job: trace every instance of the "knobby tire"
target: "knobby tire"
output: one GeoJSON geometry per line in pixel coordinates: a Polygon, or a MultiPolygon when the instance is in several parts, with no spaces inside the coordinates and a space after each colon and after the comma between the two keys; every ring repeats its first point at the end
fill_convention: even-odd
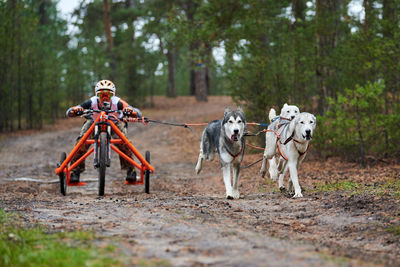
{"type": "Polygon", "coordinates": [[[98,192],[99,196],[103,196],[104,195],[105,181],[106,168],[107,152],[107,133],[105,132],[101,132],[100,135],[100,143],[99,162],[99,174],[98,187],[99,191],[98,192]]]}
{"type": "MultiPolygon", "coordinates": [[[[60,186],[60,190],[61,194],[65,196],[66,195],[67,185],[67,178],[64,171],[62,170],[63,171],[59,173],[60,186]]],[[[64,152],[62,152],[60,161],[59,165],[60,167],[66,158],[66,153],[64,152]]]]}
{"type": "MultiPolygon", "coordinates": [[[[145,172],[145,182],[144,180],[145,186],[145,193],[149,194],[150,192],[150,172],[151,171],[147,170],[145,172]]],[[[148,151],[146,151],[145,155],[145,159],[150,165],[150,152],[148,151]]]]}

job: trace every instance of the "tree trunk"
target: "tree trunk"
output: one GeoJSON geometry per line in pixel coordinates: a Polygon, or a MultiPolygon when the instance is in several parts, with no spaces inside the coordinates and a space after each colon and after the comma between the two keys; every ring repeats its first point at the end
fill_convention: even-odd
{"type": "Polygon", "coordinates": [[[15,70],[16,68],[14,60],[15,58],[15,47],[17,46],[15,40],[15,29],[16,23],[15,19],[16,13],[16,1],[11,1],[10,4],[11,25],[10,48],[10,54],[9,52],[10,59],[9,78],[8,76],[9,84],[9,101],[8,99],[9,108],[8,113],[9,111],[9,118],[10,122],[9,129],[12,133],[14,130],[14,114],[15,116],[14,108],[15,98],[14,100],[15,82],[15,70]]]}
{"type": "Polygon", "coordinates": [[[361,159],[361,164],[364,169],[365,167],[365,153],[363,137],[361,127],[360,117],[358,107],[356,108],[357,120],[357,128],[359,136],[360,153],[361,159]]]}
{"type": "MultiPolygon", "coordinates": [[[[392,56],[396,54],[395,50],[399,48],[394,46],[390,46],[387,50],[388,55],[385,57],[388,59],[383,66],[384,66],[384,72],[385,88],[386,92],[390,92],[393,96],[392,98],[393,100],[395,95],[398,90],[397,82],[398,74],[396,68],[399,58],[398,56],[392,56]]],[[[397,26],[399,22],[396,18],[395,9],[396,11],[396,5],[395,0],[383,0],[383,6],[382,29],[385,42],[388,43],[395,39],[395,33],[397,26]]],[[[386,104],[390,109],[393,102],[387,102],[386,104]]]]}
{"type": "Polygon", "coordinates": [[[332,51],[337,46],[338,38],[338,31],[340,20],[340,13],[341,1],[325,0],[316,0],[316,75],[317,89],[320,93],[318,108],[320,114],[324,114],[330,108],[326,104],[326,100],[328,96],[334,97],[335,93],[329,81],[335,72],[328,62],[332,51]]]}
{"type": "Polygon", "coordinates": [[[369,31],[369,29],[373,20],[373,0],[364,0],[363,3],[363,5],[365,13],[364,21],[363,25],[363,29],[365,33],[368,33],[369,31]]]}
{"type": "Polygon", "coordinates": [[[178,95],[176,95],[175,78],[175,55],[171,48],[169,48],[167,53],[168,67],[168,80],[167,97],[170,97],[174,98],[178,95]]]}
{"type": "Polygon", "coordinates": [[[110,6],[108,0],[103,0],[103,16],[105,31],[108,46],[107,47],[107,51],[109,54],[111,60],[110,64],[111,68],[111,74],[110,79],[113,80],[116,78],[116,64],[115,57],[113,51],[114,42],[111,31],[111,27],[110,10],[110,6]]]}
{"type": "Polygon", "coordinates": [[[17,95],[18,122],[18,130],[21,130],[22,128],[22,79],[22,48],[21,31],[19,21],[18,23],[18,60],[17,65],[18,63],[17,83],[17,91],[18,97],[17,95]]]}
{"type": "Polygon", "coordinates": [[[195,92],[196,100],[198,101],[202,101],[206,102],[208,101],[207,94],[206,75],[206,68],[203,66],[198,66],[198,67],[195,72],[195,87],[196,91],[195,92]]]}
{"type": "Polygon", "coordinates": [[[209,90],[208,85],[207,79],[208,74],[207,63],[208,59],[207,58],[207,47],[206,43],[202,42],[197,51],[197,56],[198,60],[197,65],[195,69],[195,92],[196,100],[199,101],[208,101],[207,95],[209,90]]]}
{"type": "Polygon", "coordinates": [[[34,66],[32,55],[31,54],[29,61],[30,75],[27,76],[27,80],[26,84],[31,85],[27,87],[27,104],[28,110],[27,108],[28,116],[28,128],[31,129],[33,128],[33,102],[34,104],[33,99],[34,95],[33,88],[34,81],[33,80],[34,75],[35,75],[33,66],[34,66]]]}
{"type": "Polygon", "coordinates": [[[304,82],[302,82],[300,78],[304,76],[304,71],[300,63],[300,59],[302,51],[301,47],[298,46],[299,42],[298,29],[302,25],[305,20],[305,16],[306,4],[304,0],[292,0],[292,4],[293,12],[295,20],[292,26],[292,30],[294,33],[294,68],[293,83],[291,95],[293,103],[297,103],[302,101],[304,99],[297,99],[304,94],[300,93],[304,91],[304,82]]]}
{"type": "MultiPolygon", "coordinates": [[[[191,40],[190,45],[189,43],[190,64],[190,81],[189,94],[192,96],[196,95],[196,78],[197,74],[196,73],[196,64],[197,66],[196,57],[197,59],[196,52],[199,47],[199,42],[196,40],[191,40]]],[[[182,3],[182,7],[186,14],[186,16],[190,25],[194,27],[195,24],[194,19],[194,15],[196,11],[200,4],[196,1],[191,0],[187,0],[182,3]]]]}
{"type": "Polygon", "coordinates": [[[192,66],[195,64],[191,64],[190,77],[190,86],[189,91],[190,89],[190,94],[188,95],[194,96],[195,94],[195,90],[196,92],[195,87],[196,89],[195,84],[195,72],[194,68],[196,67],[192,66]]]}
{"type": "MultiPolygon", "coordinates": [[[[399,59],[399,56],[392,56],[398,54],[394,51],[399,48],[395,46],[389,46],[386,51],[388,53],[386,56],[387,61],[383,65],[384,71],[383,73],[385,85],[385,107],[384,111],[385,115],[387,115],[392,112],[395,104],[396,92],[400,91],[399,90],[397,81],[399,76],[398,75],[396,66],[399,59]],[[389,98],[389,92],[391,95],[391,101],[389,98]]],[[[395,0],[383,0],[383,6],[382,29],[385,43],[388,43],[394,40],[395,28],[398,23],[396,20],[395,10],[396,6],[395,0]]],[[[384,135],[386,150],[387,151],[389,147],[389,136],[386,128],[384,131],[384,135]]]]}
{"type": "Polygon", "coordinates": [[[195,42],[193,42],[189,45],[190,63],[190,68],[191,66],[190,73],[190,86],[189,91],[191,96],[195,96],[196,94],[196,66],[197,64],[195,60],[196,59],[196,55],[195,51],[197,50],[198,46],[195,42]]]}

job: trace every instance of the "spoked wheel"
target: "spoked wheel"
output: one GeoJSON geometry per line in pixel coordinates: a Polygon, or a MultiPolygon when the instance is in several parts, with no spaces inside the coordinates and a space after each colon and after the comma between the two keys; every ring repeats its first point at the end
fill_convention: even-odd
{"type": "MultiPolygon", "coordinates": [[[[150,192],[150,172],[151,171],[147,170],[145,172],[145,182],[144,180],[145,188],[145,193],[149,194],[150,192]]],[[[145,159],[150,165],[150,153],[151,152],[147,151],[145,153],[145,159]]]]}
{"type": "Polygon", "coordinates": [[[103,196],[104,194],[105,180],[106,167],[107,151],[107,133],[105,132],[101,132],[100,135],[100,143],[99,162],[99,176],[98,185],[99,193],[98,191],[99,196],[103,196]]]}
{"type": "MultiPolygon", "coordinates": [[[[67,185],[67,179],[64,171],[63,171],[59,173],[60,189],[61,194],[65,196],[66,195],[67,185]]],[[[57,167],[61,166],[64,161],[66,158],[66,153],[64,152],[62,152],[60,162],[61,163],[57,164],[57,167]]]]}

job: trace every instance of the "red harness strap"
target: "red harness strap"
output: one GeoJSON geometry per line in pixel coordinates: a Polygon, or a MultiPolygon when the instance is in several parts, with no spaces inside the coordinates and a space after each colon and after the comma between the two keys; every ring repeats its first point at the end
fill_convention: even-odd
{"type": "Polygon", "coordinates": [[[235,155],[232,154],[226,146],[224,146],[229,155],[233,157],[235,159],[243,152],[245,145],[246,144],[243,144],[241,149],[239,153],[235,155]]]}
{"type": "MultiPolygon", "coordinates": [[[[308,151],[310,146],[310,142],[309,142],[305,151],[303,152],[298,151],[298,152],[300,156],[300,157],[307,153],[307,151],[308,151]]],[[[304,143],[297,141],[299,140],[293,139],[294,142],[301,144],[302,144],[304,143]]]]}
{"type": "Polygon", "coordinates": [[[277,142],[278,150],[281,156],[286,160],[288,160],[286,156],[284,156],[281,149],[279,139],[280,141],[280,136],[276,131],[272,130],[265,129],[264,132],[274,132],[277,137],[277,142]]]}
{"type": "MultiPolygon", "coordinates": [[[[266,132],[274,132],[277,137],[277,142],[278,150],[280,154],[284,159],[288,161],[287,157],[283,154],[280,145],[282,143],[278,142],[280,141],[280,136],[276,131],[272,130],[267,130],[267,129],[263,131],[266,132]]],[[[293,134],[284,142],[284,146],[285,145],[292,140],[297,143],[301,144],[303,143],[293,138],[293,134]]],[[[300,157],[307,153],[307,150],[308,152],[310,146],[310,142],[309,141],[306,151],[302,152],[298,151],[300,157]]]]}
{"type": "MultiPolygon", "coordinates": [[[[291,119],[290,118],[280,117],[280,119],[285,120],[291,121],[291,119]]],[[[278,126],[278,128],[279,130],[281,126],[280,121],[277,126],[278,126]]]]}

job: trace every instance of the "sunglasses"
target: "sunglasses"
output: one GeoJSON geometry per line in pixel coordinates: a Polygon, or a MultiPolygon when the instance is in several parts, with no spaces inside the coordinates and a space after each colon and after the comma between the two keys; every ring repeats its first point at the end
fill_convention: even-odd
{"type": "Polygon", "coordinates": [[[111,92],[108,90],[102,90],[97,92],[97,96],[100,98],[110,98],[112,96],[112,92],[111,92]]]}

